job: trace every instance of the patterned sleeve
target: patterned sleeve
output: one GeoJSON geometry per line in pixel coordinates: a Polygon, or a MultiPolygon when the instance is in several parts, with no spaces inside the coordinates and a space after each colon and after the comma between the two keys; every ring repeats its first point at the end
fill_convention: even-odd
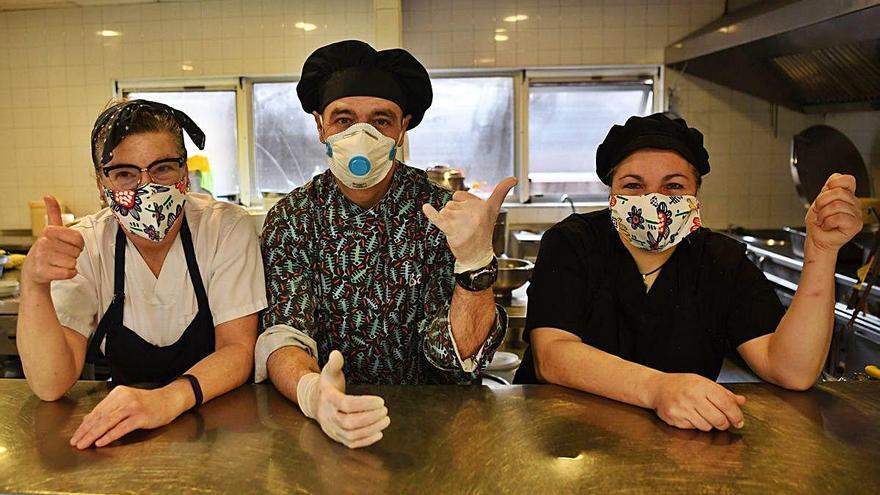
{"type": "Polygon", "coordinates": [[[452,331],[449,312],[453,293],[455,288],[454,269],[455,260],[446,242],[445,237],[438,229],[431,227],[435,231],[430,240],[430,253],[427,260],[431,275],[428,282],[425,304],[426,319],[421,322],[419,330],[423,340],[423,352],[427,361],[435,371],[432,375],[437,375],[437,382],[451,382],[466,383],[475,380],[490,361],[505,336],[507,325],[507,315],[502,306],[495,304],[495,320],[483,344],[474,356],[467,359],[461,359],[452,331]]]}
{"type": "Polygon", "coordinates": [[[261,248],[265,273],[268,306],[262,316],[263,333],[258,338],[255,353],[255,381],[260,382],[267,378],[266,364],[270,354],[281,347],[296,346],[301,348],[317,357],[317,348],[313,334],[315,330],[314,317],[316,304],[308,268],[310,264],[308,245],[309,235],[308,212],[298,211],[290,196],[272,208],[267,216],[261,237],[261,248]]]}

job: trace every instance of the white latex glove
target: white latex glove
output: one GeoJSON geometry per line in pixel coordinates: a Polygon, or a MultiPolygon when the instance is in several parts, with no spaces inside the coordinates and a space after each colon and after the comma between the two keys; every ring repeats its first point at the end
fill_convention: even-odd
{"type": "Polygon", "coordinates": [[[327,363],[319,374],[314,372],[303,376],[298,382],[297,391],[298,404],[305,415],[317,421],[323,430],[330,438],[351,448],[358,448],[368,446],[380,440],[383,435],[382,431],[391,423],[383,398],[376,396],[354,396],[345,394],[345,377],[342,371],[344,361],[340,351],[333,350],[330,355],[327,363]]]}
{"type": "Polygon", "coordinates": [[[423,212],[429,220],[445,234],[449,247],[456,260],[454,272],[458,274],[484,267],[490,263],[494,255],[492,243],[492,237],[497,216],[503,202],[508,193],[517,183],[517,179],[509,176],[498,184],[489,198],[485,201],[465,191],[456,191],[451,200],[439,212],[430,204],[423,204],[423,212]]]}

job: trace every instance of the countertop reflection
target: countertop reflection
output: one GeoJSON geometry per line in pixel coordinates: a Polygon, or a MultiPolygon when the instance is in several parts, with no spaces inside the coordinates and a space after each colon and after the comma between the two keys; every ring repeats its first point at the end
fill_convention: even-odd
{"type": "Polygon", "coordinates": [[[0,379],[0,492],[79,493],[465,493],[626,492],[875,493],[880,483],[880,382],[826,383],[804,393],[789,392],[766,384],[731,385],[732,389],[747,396],[745,428],[735,433],[684,431],[665,426],[652,412],[554,386],[514,386],[503,388],[440,386],[349,386],[353,393],[375,393],[385,398],[393,421],[382,441],[367,449],[349,450],[327,439],[315,423],[304,418],[296,407],[267,385],[247,385],[184,415],[165,428],[134,433],[107,448],[78,451],[67,444],[83,416],[108,392],[104,382],[79,382],[64,399],[50,404],[33,397],[24,381],[0,379]]]}

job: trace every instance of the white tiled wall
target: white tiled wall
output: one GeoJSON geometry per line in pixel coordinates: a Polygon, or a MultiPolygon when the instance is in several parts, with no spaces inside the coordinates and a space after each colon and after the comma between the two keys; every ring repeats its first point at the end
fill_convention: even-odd
{"type": "MultiPolygon", "coordinates": [[[[495,0],[406,0],[404,4],[404,45],[430,67],[519,67],[557,65],[659,64],[663,62],[663,48],[720,16],[724,10],[724,0],[540,0],[495,0]],[[505,17],[516,14],[528,15],[528,20],[514,23],[504,21],[505,17]],[[503,31],[507,41],[494,41],[496,29],[503,31]]],[[[792,135],[809,125],[823,122],[823,118],[780,109],[776,118],[769,103],[690,76],[668,70],[666,83],[674,93],[670,106],[705,134],[713,170],[705,179],[703,190],[705,224],[713,228],[725,228],[731,224],[760,228],[802,223],[804,212],[789,173],[789,144],[792,135]]],[[[549,215],[530,212],[516,217],[527,223],[549,215]]],[[[563,218],[568,212],[562,208],[555,217],[563,218]]]]}
{"type": "Polygon", "coordinates": [[[808,115],[771,105],[767,102],[695,77],[686,76],[674,71],[667,71],[667,84],[672,93],[670,108],[684,117],[690,125],[699,129],[704,133],[706,147],[709,152],[712,172],[704,178],[702,190],[705,224],[712,228],[725,228],[731,224],[754,228],[778,228],[784,225],[802,225],[806,210],[797,195],[790,171],[790,144],[792,136],[807,127],[825,122],[822,115],[808,115]]]}
{"type": "MultiPolygon", "coordinates": [[[[0,229],[30,228],[27,202],[54,193],[78,214],[93,212],[98,202],[91,169],[88,138],[92,122],[110,95],[112,81],[119,79],[221,75],[296,73],[312,49],[338,39],[357,38],[371,42],[375,34],[371,0],[192,0],[187,2],[7,12],[0,14],[0,229]],[[124,32],[123,37],[103,38],[94,33],[105,28],[124,32]],[[293,26],[298,21],[309,21],[319,28],[307,33],[293,26]]],[[[662,63],[663,47],[723,14],[723,0],[402,0],[404,45],[430,68],[467,67],[511,67],[648,63],[662,63]],[[513,14],[528,15],[528,20],[512,23],[502,19],[513,14]],[[507,35],[507,41],[494,41],[495,34],[507,35]]],[[[669,70],[667,84],[674,91],[671,107],[704,132],[714,169],[704,182],[705,218],[708,226],[718,229],[733,224],[764,228],[802,222],[803,212],[788,171],[790,136],[807,126],[825,119],[780,109],[775,117],[769,103],[669,70]]],[[[880,169],[879,114],[848,114],[828,119],[854,137],[867,159],[880,169]]]]}
{"type": "Polygon", "coordinates": [[[306,56],[317,47],[340,39],[357,38],[371,43],[374,31],[371,0],[205,0],[170,3],[0,12],[0,229],[31,228],[27,203],[51,192],[79,214],[94,212],[99,202],[89,157],[89,135],[93,121],[111,95],[112,82],[118,79],[283,73],[299,73],[306,56]],[[293,26],[302,20],[318,26],[308,33],[293,26]],[[106,38],[95,33],[101,30],[121,31],[123,36],[106,38]],[[192,71],[182,70],[184,65],[192,66],[192,71]]]}
{"type": "Polygon", "coordinates": [[[722,15],[725,0],[414,0],[404,0],[404,44],[418,58],[431,67],[466,67],[479,66],[518,67],[560,65],[640,63],[661,63],[664,48],[670,41],[676,40],[722,15]],[[527,20],[509,23],[503,19],[513,15],[528,16],[527,20]],[[507,36],[507,41],[495,41],[496,30],[505,30],[497,33],[507,36]]]}
{"type": "Polygon", "coordinates": [[[874,183],[874,196],[880,195],[880,110],[871,112],[859,112],[828,114],[825,124],[836,128],[848,136],[853,142],[861,154],[874,183]]]}

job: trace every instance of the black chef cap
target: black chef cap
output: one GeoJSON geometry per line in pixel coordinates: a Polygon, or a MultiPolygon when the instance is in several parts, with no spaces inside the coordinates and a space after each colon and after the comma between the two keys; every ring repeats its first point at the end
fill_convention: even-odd
{"type": "Polygon", "coordinates": [[[433,95],[429,76],[424,66],[408,52],[402,49],[392,49],[377,51],[362,41],[348,40],[331,44],[317,49],[305,61],[297,88],[297,93],[304,111],[308,113],[315,111],[321,113],[331,101],[350,96],[367,96],[383,98],[396,103],[406,115],[412,115],[409,125],[410,130],[420,123],[426,110],[430,107],[433,95]]]}
{"type": "Polygon", "coordinates": [[[203,131],[183,112],[164,104],[142,99],[134,99],[115,104],[106,109],[96,120],[91,135],[91,150],[92,159],[95,160],[96,150],[100,133],[105,127],[110,128],[103,140],[102,155],[99,162],[94,165],[101,166],[112,160],[113,150],[129,133],[130,128],[137,128],[136,122],[140,113],[144,111],[152,112],[153,114],[166,113],[189,135],[195,145],[200,149],[204,149],[206,137],[203,131]]]}
{"type": "Polygon", "coordinates": [[[696,168],[701,176],[710,172],[707,150],[703,147],[703,134],[696,129],[689,127],[683,118],[670,118],[661,112],[645,117],[634,116],[629,118],[623,126],[614,125],[597,149],[596,164],[596,172],[602,182],[609,186],[611,181],[610,172],[629,155],[640,149],[651,148],[675,151],[696,168]]]}

